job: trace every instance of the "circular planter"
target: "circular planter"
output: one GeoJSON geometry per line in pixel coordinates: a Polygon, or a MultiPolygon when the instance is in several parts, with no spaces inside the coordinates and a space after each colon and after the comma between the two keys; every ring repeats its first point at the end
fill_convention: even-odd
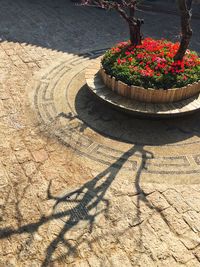
{"type": "Polygon", "coordinates": [[[167,89],[156,89],[150,88],[146,89],[142,87],[136,86],[130,86],[118,80],[117,81],[115,77],[112,77],[106,73],[104,69],[101,66],[100,70],[100,74],[106,86],[117,94],[128,98],[147,103],[170,103],[179,101],[187,99],[193,96],[194,96],[200,92],[200,81],[188,85],[184,87],[179,88],[167,89]]]}
{"type": "MultiPolygon", "coordinates": [[[[86,68],[85,75],[86,82],[91,92],[101,100],[114,108],[132,115],[135,116],[151,118],[169,118],[183,116],[196,112],[200,110],[200,93],[198,93],[193,96],[183,100],[172,102],[164,103],[162,102],[156,103],[144,101],[142,102],[130,97],[124,97],[126,85],[110,77],[107,81],[103,81],[102,77],[101,62],[101,57],[91,61],[91,65],[86,68]],[[117,83],[123,84],[124,91],[122,95],[115,92],[117,83]],[[113,90],[109,90],[109,88],[113,90]]],[[[146,89],[140,88],[137,90],[141,90],[150,91],[146,89]]],[[[152,89],[154,92],[159,90],[152,89]]],[[[131,91],[131,86],[129,90],[131,91]]],[[[129,93],[131,97],[130,91],[129,92],[129,93]]],[[[181,90],[180,89],[175,90],[181,90]]]]}

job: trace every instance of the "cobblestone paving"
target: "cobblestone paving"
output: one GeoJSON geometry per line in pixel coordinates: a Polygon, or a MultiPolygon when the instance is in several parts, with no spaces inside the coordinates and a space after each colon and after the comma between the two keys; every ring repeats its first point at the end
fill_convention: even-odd
{"type": "MultiPolygon", "coordinates": [[[[200,199],[199,176],[200,165],[199,146],[199,119],[198,114],[182,119],[170,121],[149,121],[130,118],[113,110],[99,102],[88,92],[84,84],[84,69],[93,58],[101,54],[105,48],[117,41],[126,38],[126,26],[112,13],[107,13],[99,9],[87,9],[73,6],[71,2],[61,1],[0,0],[1,7],[0,48],[0,208],[0,267],[24,266],[28,267],[45,266],[85,266],[89,267],[108,266],[200,266],[200,199]]],[[[176,24],[178,17],[161,14],[140,12],[147,22],[143,32],[155,36],[166,36],[175,38],[178,31],[176,24]]],[[[192,43],[192,47],[199,51],[200,37],[197,33],[192,43]]],[[[194,32],[198,30],[199,20],[193,20],[194,32]]]]}

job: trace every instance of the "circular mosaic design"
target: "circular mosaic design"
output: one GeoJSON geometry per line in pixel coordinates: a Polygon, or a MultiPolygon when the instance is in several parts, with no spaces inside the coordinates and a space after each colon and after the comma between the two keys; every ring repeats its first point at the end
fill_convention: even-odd
{"type": "Polygon", "coordinates": [[[121,168],[131,174],[136,171],[142,166],[142,173],[145,181],[149,181],[173,183],[198,183],[200,170],[200,117],[198,112],[189,116],[182,118],[167,119],[159,120],[134,118],[113,109],[108,105],[100,101],[89,91],[84,78],[85,70],[92,60],[102,54],[105,50],[101,50],[78,56],[70,55],[68,59],[53,66],[35,78],[34,85],[32,85],[31,101],[40,121],[42,129],[48,133],[56,137],[64,144],[71,147],[78,153],[97,163],[120,169],[121,168]],[[123,159],[126,154],[126,160],[123,159]]]}

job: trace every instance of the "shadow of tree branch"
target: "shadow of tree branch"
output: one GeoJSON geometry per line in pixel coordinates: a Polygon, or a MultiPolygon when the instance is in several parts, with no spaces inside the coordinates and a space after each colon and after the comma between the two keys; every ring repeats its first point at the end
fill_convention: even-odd
{"type": "Polygon", "coordinates": [[[142,247],[142,240],[143,234],[141,225],[143,222],[142,218],[141,203],[143,202],[149,208],[160,215],[166,224],[168,224],[164,216],[159,208],[151,204],[147,198],[147,194],[143,190],[141,184],[141,175],[148,159],[152,159],[154,157],[152,153],[146,150],[142,147],[133,146],[106,169],[91,180],[82,185],[77,189],[65,194],[61,196],[54,196],[51,192],[51,181],[47,191],[47,198],[55,201],[52,214],[48,216],[42,216],[37,222],[26,224],[17,228],[18,229],[6,228],[0,229],[0,239],[4,239],[16,235],[27,233],[32,234],[38,231],[39,227],[53,220],[61,219],[64,223],[61,229],[54,239],[49,244],[46,250],[44,260],[41,266],[44,267],[49,266],[49,263],[56,260],[57,261],[67,256],[76,254],[77,248],[82,242],[80,236],[75,240],[77,244],[73,245],[64,237],[81,222],[86,222],[88,227],[88,233],[92,233],[97,216],[103,213],[105,215],[109,213],[109,209],[110,201],[105,196],[112,183],[127,160],[136,153],[141,155],[141,161],[137,169],[136,175],[134,178],[134,183],[137,199],[136,209],[137,209],[136,215],[138,223],[137,224],[140,234],[139,233],[140,238],[137,243],[138,247],[142,247]],[[61,244],[67,248],[67,252],[60,257],[53,259],[53,255],[57,247],[61,244]],[[64,204],[66,208],[60,211],[58,206],[64,204]],[[102,205],[102,210],[97,208],[102,205]]]}
{"type": "Polygon", "coordinates": [[[40,226],[45,224],[52,220],[66,218],[68,218],[64,226],[61,230],[57,236],[49,245],[46,251],[46,256],[43,262],[42,266],[48,266],[49,262],[52,260],[52,256],[56,248],[60,242],[64,243],[71,251],[75,251],[75,247],[71,247],[71,245],[64,239],[64,235],[77,225],[80,221],[86,221],[89,226],[89,232],[92,232],[96,217],[102,212],[107,213],[109,209],[109,201],[105,197],[106,193],[113,181],[116,177],[118,173],[130,156],[135,155],[133,154],[139,150],[133,147],[127,151],[105,170],[99,174],[90,181],[86,183],[79,188],[61,197],[53,196],[50,189],[51,187],[51,182],[48,189],[47,194],[48,199],[54,199],[56,202],[53,208],[55,210],[59,204],[64,203],[73,204],[69,209],[60,212],[54,213],[49,216],[42,216],[37,222],[31,223],[18,227],[17,229],[7,228],[0,229],[0,239],[7,238],[14,235],[19,235],[25,233],[32,234],[37,231],[40,226]],[[91,211],[95,209],[102,202],[105,207],[100,211],[96,210],[94,214],[91,211]]]}

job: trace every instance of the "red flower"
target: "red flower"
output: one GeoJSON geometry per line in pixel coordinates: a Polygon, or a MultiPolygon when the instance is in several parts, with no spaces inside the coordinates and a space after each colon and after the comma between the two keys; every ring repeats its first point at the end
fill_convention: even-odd
{"type": "Polygon", "coordinates": [[[173,80],[177,80],[177,83],[181,82],[181,87],[184,81],[187,85],[189,78],[194,77],[193,73],[197,72],[197,76],[199,76],[199,71],[197,67],[200,66],[200,60],[199,56],[188,49],[182,61],[174,61],[174,57],[180,45],[179,43],[173,43],[164,39],[160,40],[155,40],[151,38],[147,38],[143,40],[141,45],[135,46],[131,45],[131,42],[122,42],[117,45],[110,50],[109,57],[116,62],[115,66],[117,69],[120,64],[119,72],[123,69],[129,71],[131,75],[138,76],[140,81],[145,80],[140,76],[153,77],[148,80],[154,84],[151,86],[154,86],[158,80],[164,83],[166,75],[171,76],[173,80]],[[178,76],[178,79],[175,77],[178,76]]]}
{"type": "Polygon", "coordinates": [[[117,61],[118,65],[120,65],[124,63],[126,63],[126,59],[125,58],[123,59],[118,58],[117,61]]]}
{"type": "Polygon", "coordinates": [[[118,58],[117,62],[119,66],[121,63],[121,59],[118,58]]]}
{"type": "Polygon", "coordinates": [[[115,52],[118,52],[116,53],[121,52],[121,49],[117,47],[115,48],[115,52]]]}

